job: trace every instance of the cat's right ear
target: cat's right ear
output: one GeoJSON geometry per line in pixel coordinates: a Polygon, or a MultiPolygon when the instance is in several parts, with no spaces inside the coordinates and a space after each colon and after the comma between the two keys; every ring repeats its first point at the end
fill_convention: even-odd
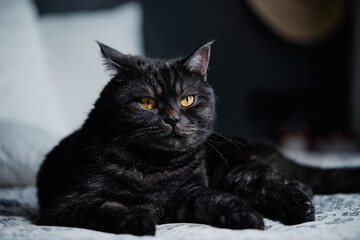
{"type": "Polygon", "coordinates": [[[100,48],[103,59],[104,57],[106,67],[110,70],[114,70],[119,71],[123,69],[123,67],[121,64],[126,56],[122,53],[100,42],[96,41],[100,48]]]}
{"type": "Polygon", "coordinates": [[[203,79],[206,81],[207,77],[207,73],[210,56],[211,46],[214,41],[210,41],[202,46],[194,52],[194,53],[187,57],[182,60],[184,65],[189,72],[194,72],[202,75],[203,79]]]}

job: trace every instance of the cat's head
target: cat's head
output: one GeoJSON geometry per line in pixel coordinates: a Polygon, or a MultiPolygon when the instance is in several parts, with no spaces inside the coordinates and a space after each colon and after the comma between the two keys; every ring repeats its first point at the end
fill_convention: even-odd
{"type": "Polygon", "coordinates": [[[113,77],[109,83],[104,89],[94,109],[101,117],[101,124],[114,134],[117,142],[126,144],[130,142],[160,150],[171,151],[188,151],[203,143],[211,132],[214,123],[215,111],[215,100],[213,90],[207,81],[207,71],[212,41],[202,46],[192,54],[184,58],[169,60],[150,59],[140,56],[125,55],[103,44],[99,43],[106,65],[113,73],[113,77]]]}

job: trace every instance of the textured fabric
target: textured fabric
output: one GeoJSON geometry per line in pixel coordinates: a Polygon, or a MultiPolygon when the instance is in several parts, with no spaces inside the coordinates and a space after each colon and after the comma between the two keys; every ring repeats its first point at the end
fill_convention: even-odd
{"type": "MultiPolygon", "coordinates": [[[[199,224],[166,224],[157,226],[156,237],[141,237],[141,239],[170,239],[174,240],[181,239],[231,239],[272,239],[276,240],[281,239],[360,239],[360,194],[337,194],[333,195],[315,195],[314,202],[316,209],[316,221],[292,226],[285,226],[277,222],[266,219],[265,224],[266,224],[265,231],[253,230],[237,230],[221,229],[199,224]]],[[[93,240],[98,239],[107,240],[118,239],[131,240],[140,238],[130,235],[118,235],[83,229],[62,227],[37,226],[31,223],[36,217],[37,208],[36,187],[28,187],[24,188],[18,188],[0,189],[0,240],[32,239],[43,240],[74,239],[80,240],[83,239],[93,240]]]]}
{"type": "Polygon", "coordinates": [[[57,135],[62,136],[67,132],[67,126],[63,117],[64,115],[52,80],[49,75],[47,64],[44,54],[42,41],[39,30],[37,14],[31,0],[1,0],[0,3],[0,118],[26,124],[57,135]]]}
{"type": "Polygon", "coordinates": [[[36,174],[44,158],[46,153],[50,151],[53,146],[57,143],[59,139],[39,129],[23,124],[1,120],[0,118],[0,186],[5,187],[24,185],[35,185],[36,174]]]}

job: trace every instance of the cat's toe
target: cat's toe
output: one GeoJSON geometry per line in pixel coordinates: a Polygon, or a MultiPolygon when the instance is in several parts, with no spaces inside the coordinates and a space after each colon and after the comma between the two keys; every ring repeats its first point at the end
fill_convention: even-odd
{"type": "Polygon", "coordinates": [[[155,235],[155,231],[156,229],[154,220],[150,217],[148,216],[138,215],[132,216],[134,215],[130,215],[128,216],[127,216],[121,221],[117,227],[116,232],[117,233],[126,233],[135,235],[139,236],[146,235],[150,235],[154,236],[155,235]]]}
{"type": "Polygon", "coordinates": [[[301,201],[296,201],[291,204],[286,212],[282,222],[285,224],[290,225],[298,224],[315,220],[315,209],[312,203],[306,199],[302,199],[301,201]]]}
{"type": "Polygon", "coordinates": [[[307,201],[302,204],[299,205],[302,205],[298,208],[300,208],[299,215],[301,215],[303,218],[303,222],[314,221],[315,219],[315,209],[311,202],[307,201]]]}
{"type": "Polygon", "coordinates": [[[221,216],[221,220],[220,227],[228,228],[233,229],[258,229],[263,230],[264,228],[264,224],[263,217],[259,214],[253,211],[241,210],[239,211],[235,211],[231,213],[226,216],[221,216]]]}
{"type": "Polygon", "coordinates": [[[250,212],[246,214],[246,219],[248,219],[248,220],[244,222],[244,229],[257,229],[264,230],[264,224],[263,217],[259,214],[255,212],[250,212]]]}

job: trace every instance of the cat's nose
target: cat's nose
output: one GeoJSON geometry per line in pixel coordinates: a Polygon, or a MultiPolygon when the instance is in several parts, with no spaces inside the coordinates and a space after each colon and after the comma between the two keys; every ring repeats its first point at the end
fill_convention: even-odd
{"type": "Polygon", "coordinates": [[[175,128],[176,124],[181,120],[177,117],[167,117],[169,118],[165,118],[164,121],[166,123],[170,125],[171,126],[173,127],[171,128],[175,128]]]}

